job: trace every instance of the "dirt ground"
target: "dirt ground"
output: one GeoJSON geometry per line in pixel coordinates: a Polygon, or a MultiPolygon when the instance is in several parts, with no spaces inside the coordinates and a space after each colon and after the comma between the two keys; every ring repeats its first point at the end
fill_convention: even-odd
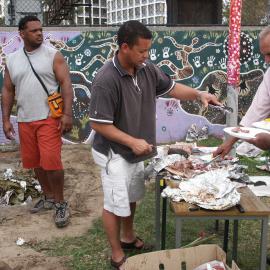
{"type": "MultiPolygon", "coordinates": [[[[53,211],[50,211],[39,214],[29,214],[29,206],[0,207],[0,270],[1,268],[1,261],[7,263],[12,269],[21,270],[65,270],[64,263],[65,258],[61,259],[52,257],[46,257],[43,253],[39,253],[30,248],[16,245],[16,240],[20,237],[27,241],[32,241],[36,242],[44,240],[51,240],[60,237],[68,236],[72,237],[81,235],[86,232],[90,228],[92,221],[101,215],[102,204],[103,198],[98,168],[94,163],[91,156],[89,145],[64,145],[62,155],[65,171],[65,197],[68,201],[70,205],[72,217],[71,222],[68,227],[61,229],[56,228],[52,219],[53,211]]],[[[0,153],[0,171],[7,168],[15,168],[20,162],[19,152],[8,152],[6,153],[0,153]]]]}

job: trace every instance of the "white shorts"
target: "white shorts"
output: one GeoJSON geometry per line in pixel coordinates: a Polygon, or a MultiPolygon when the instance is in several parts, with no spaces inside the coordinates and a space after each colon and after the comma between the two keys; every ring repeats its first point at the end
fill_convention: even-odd
{"type": "Polygon", "coordinates": [[[129,163],[122,157],[118,154],[116,154],[111,150],[108,157],[96,151],[92,147],[92,153],[95,163],[101,167],[101,177],[104,195],[104,209],[118,216],[126,217],[131,215],[130,207],[130,203],[135,202],[143,198],[145,192],[144,175],[144,162],[134,163],[129,163]]]}

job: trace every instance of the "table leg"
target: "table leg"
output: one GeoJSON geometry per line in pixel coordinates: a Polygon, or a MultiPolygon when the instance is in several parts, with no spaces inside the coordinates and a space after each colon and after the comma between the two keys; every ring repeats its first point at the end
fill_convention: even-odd
{"type": "Polygon", "coordinates": [[[225,220],[224,231],[224,238],[223,245],[223,249],[227,254],[228,248],[228,243],[229,227],[229,220],[225,220]]]}
{"type": "Polygon", "coordinates": [[[238,241],[238,220],[234,220],[233,233],[233,245],[232,254],[232,258],[236,263],[237,261],[237,257],[238,241]]]}
{"type": "Polygon", "coordinates": [[[182,221],[181,217],[176,216],[175,219],[175,228],[176,226],[175,235],[175,247],[177,248],[181,247],[181,237],[182,225],[182,221]]]}
{"type": "Polygon", "coordinates": [[[165,250],[166,240],[166,225],[167,209],[167,198],[163,198],[162,213],[162,223],[161,228],[162,226],[161,233],[161,250],[165,250]]]}
{"type": "Polygon", "coordinates": [[[216,220],[215,223],[215,232],[218,232],[219,228],[219,220],[216,220]]]}
{"type": "Polygon", "coordinates": [[[156,179],[155,180],[155,205],[156,203],[155,210],[155,233],[156,239],[155,248],[156,250],[160,250],[160,182],[161,176],[157,175],[156,179]]]}
{"type": "Polygon", "coordinates": [[[260,265],[260,270],[266,270],[267,251],[267,241],[268,223],[268,217],[263,217],[262,220],[261,238],[261,248],[260,265]]]}

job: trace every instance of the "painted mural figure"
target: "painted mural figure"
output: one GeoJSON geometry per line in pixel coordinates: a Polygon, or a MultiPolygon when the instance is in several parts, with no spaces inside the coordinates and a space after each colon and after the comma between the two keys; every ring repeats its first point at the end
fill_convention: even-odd
{"type": "Polygon", "coordinates": [[[101,48],[109,46],[108,47],[110,48],[108,53],[106,57],[105,57],[100,54],[95,55],[87,65],[80,70],[83,71],[84,71],[88,69],[97,61],[101,62],[101,64],[103,64],[107,61],[106,60],[112,59],[114,55],[118,48],[118,46],[116,42],[116,35],[113,36],[113,37],[101,40],[98,41],[101,42],[106,40],[106,42],[105,43],[98,45],[92,45],[91,48],[101,48]],[[112,41],[107,41],[108,39],[112,39],[112,41]]]}
{"type": "Polygon", "coordinates": [[[49,39],[50,44],[52,44],[56,49],[60,51],[61,50],[63,50],[69,52],[74,52],[81,48],[81,47],[85,41],[85,39],[82,39],[80,43],[76,46],[70,47],[72,46],[68,46],[65,42],[61,40],[57,40],[50,38],[49,39]]]}
{"type": "Polygon", "coordinates": [[[210,103],[220,104],[214,95],[199,91],[182,84],[176,83],[158,67],[147,60],[151,45],[152,35],[151,31],[138,21],[127,21],[118,29],[117,38],[119,49],[112,60],[106,62],[96,75],[92,85],[90,105],[90,120],[91,126],[96,132],[93,143],[92,153],[95,161],[101,168],[101,175],[104,194],[103,222],[112,251],[111,264],[115,269],[122,269],[126,258],[124,253],[125,249],[147,249],[147,244],[134,233],[133,222],[136,206],[136,202],[144,197],[144,165],[143,161],[156,155],[156,97],[167,94],[177,99],[188,100],[199,99],[206,107],[210,103]],[[120,225],[122,221],[122,234],[120,239],[120,225]]]}
{"type": "MultiPolygon", "coordinates": [[[[157,64],[160,67],[164,65],[168,66],[174,73],[175,74],[170,77],[175,80],[182,80],[190,77],[194,75],[194,70],[188,58],[189,54],[196,53],[197,53],[201,51],[209,46],[219,46],[223,44],[217,44],[210,42],[207,43],[197,48],[194,48],[194,45],[198,43],[199,39],[197,37],[193,38],[191,44],[189,45],[178,44],[174,38],[169,36],[165,36],[164,38],[166,38],[172,41],[173,45],[178,49],[180,49],[175,52],[175,54],[178,60],[180,60],[182,64],[182,68],[178,68],[174,63],[169,60],[163,60],[157,64]]],[[[208,60],[211,61],[211,59],[208,60]]]]}
{"type": "MultiPolygon", "coordinates": [[[[261,83],[256,93],[251,105],[245,115],[242,119],[240,123],[241,126],[252,126],[252,123],[266,119],[270,116],[270,70],[268,69],[265,74],[261,83]]],[[[260,40],[260,50],[265,59],[265,62],[269,64],[270,62],[270,27],[268,26],[262,30],[259,36],[260,40]]],[[[260,133],[255,137],[257,138],[247,141],[262,149],[269,150],[270,148],[270,135],[264,133],[260,133]]],[[[218,148],[214,154],[215,155],[221,154],[223,157],[230,152],[234,144],[238,139],[234,137],[231,137],[221,145],[218,148]]]]}
{"type": "Polygon", "coordinates": [[[26,16],[19,21],[19,33],[24,42],[24,47],[8,55],[6,64],[2,94],[2,110],[3,128],[5,135],[8,139],[14,139],[14,130],[10,120],[10,115],[16,94],[18,115],[17,117],[21,151],[22,164],[26,168],[33,168],[42,188],[44,195],[33,207],[30,211],[34,213],[50,209],[55,209],[55,213],[54,220],[57,227],[65,227],[69,222],[69,210],[68,205],[63,196],[64,178],[64,173],[61,158],[62,134],[71,130],[72,126],[72,113],[71,109],[73,96],[72,86],[69,74],[69,70],[62,54],[55,49],[48,47],[43,44],[43,36],[41,23],[37,17],[33,16],[26,16]],[[60,118],[51,118],[47,101],[48,96],[30,66],[30,62],[50,93],[54,92],[60,84],[62,96],[64,101],[64,115],[60,118]]]}

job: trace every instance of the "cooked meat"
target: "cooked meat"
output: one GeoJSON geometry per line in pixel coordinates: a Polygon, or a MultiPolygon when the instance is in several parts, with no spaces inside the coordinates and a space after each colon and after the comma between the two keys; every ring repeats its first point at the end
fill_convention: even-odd
{"type": "Polygon", "coordinates": [[[175,170],[183,171],[187,169],[193,169],[193,166],[191,161],[189,160],[185,160],[183,161],[178,161],[174,163],[175,164],[168,166],[171,168],[175,170]]]}
{"type": "Polygon", "coordinates": [[[192,144],[182,143],[177,143],[173,145],[170,145],[168,152],[168,154],[177,154],[184,155],[187,159],[190,154],[191,156],[193,146],[192,144]]]}
{"type": "Polygon", "coordinates": [[[234,129],[233,127],[232,132],[239,133],[249,133],[250,131],[249,130],[238,127],[235,128],[234,129]]]}

